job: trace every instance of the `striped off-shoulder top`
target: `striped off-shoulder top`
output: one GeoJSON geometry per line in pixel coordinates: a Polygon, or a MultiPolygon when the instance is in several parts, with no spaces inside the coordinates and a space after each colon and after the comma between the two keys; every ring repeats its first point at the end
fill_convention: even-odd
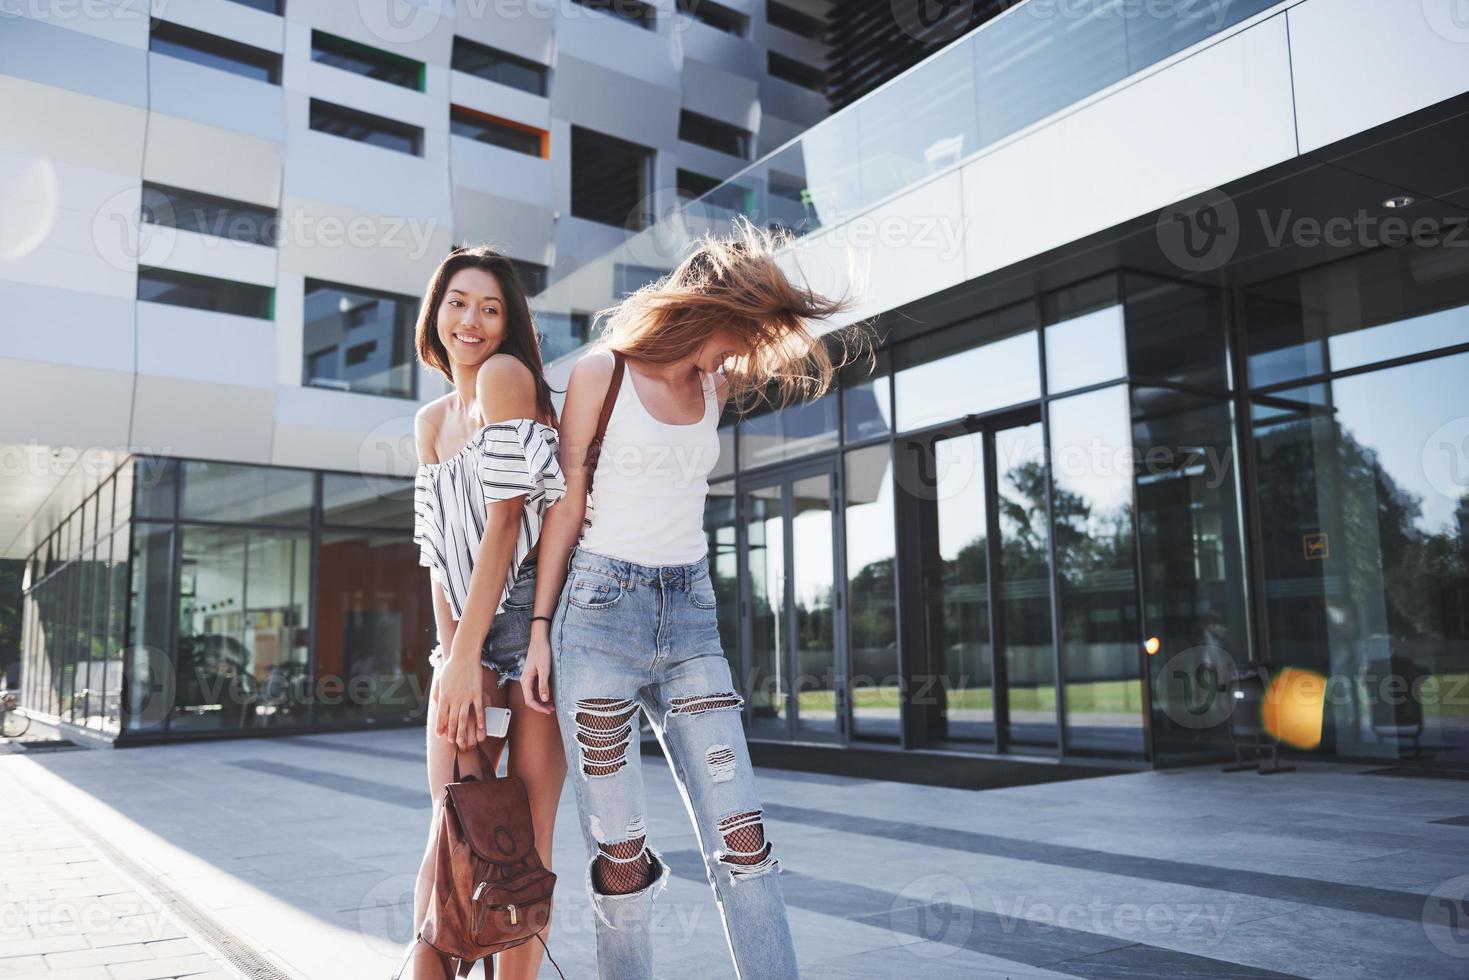
{"type": "Polygon", "coordinates": [[[419,563],[430,568],[431,578],[442,586],[455,620],[462,618],[475,557],[483,536],[488,502],[524,495],[525,499],[509,572],[496,606],[497,615],[516,582],[524,558],[538,540],[545,510],[566,495],[566,484],[557,455],[557,430],[545,423],[523,418],[487,424],[457,454],[437,463],[420,463],[416,476],[414,540],[420,547],[419,563]]]}

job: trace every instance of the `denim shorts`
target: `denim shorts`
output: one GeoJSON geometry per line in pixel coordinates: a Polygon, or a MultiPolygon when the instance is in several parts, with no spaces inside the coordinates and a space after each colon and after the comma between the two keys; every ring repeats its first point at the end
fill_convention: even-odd
{"type": "MultiPolygon", "coordinates": [[[[500,610],[494,617],[481,649],[481,665],[499,673],[498,686],[502,687],[519,680],[523,671],[531,633],[530,622],[535,598],[537,565],[534,558],[522,563],[519,576],[500,610]]],[[[437,644],[429,659],[436,669],[441,663],[440,648],[437,644]]]]}

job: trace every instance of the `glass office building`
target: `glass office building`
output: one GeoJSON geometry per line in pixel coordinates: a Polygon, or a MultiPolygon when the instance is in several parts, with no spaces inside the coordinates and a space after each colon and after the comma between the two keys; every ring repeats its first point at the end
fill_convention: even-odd
{"type": "MultiPolygon", "coordinates": [[[[850,367],[821,400],[728,423],[705,517],[727,651],[744,693],[751,740],[1166,764],[1227,756],[1232,746],[1218,703],[1229,665],[1259,661],[1325,677],[1320,750],[1344,757],[1447,762],[1469,750],[1464,687],[1469,669],[1469,500],[1461,467],[1469,396],[1469,275],[1443,247],[1382,248],[1231,290],[1128,271],[1110,272],[927,328],[850,367]]],[[[133,456],[28,561],[25,591],[25,702],[33,711],[128,740],[417,722],[434,632],[430,594],[411,541],[411,481],[368,475],[133,456]]]]}
{"type": "Polygon", "coordinates": [[[1422,289],[1413,274],[1449,256],[1440,250],[1410,247],[1375,251],[1231,292],[1124,270],[971,314],[882,350],[877,371],[855,370],[822,401],[747,420],[728,432],[732,463],[712,491],[707,519],[728,642],[750,697],[752,738],[1171,763],[1229,755],[1232,743],[1222,701],[1233,664],[1306,669],[1328,681],[1321,698],[1303,707],[1323,714],[1321,750],[1345,756],[1448,761],[1468,752],[1469,493],[1464,493],[1464,419],[1469,418],[1469,269],[1457,269],[1422,289]]]}
{"type": "MultiPolygon", "coordinates": [[[[707,192],[686,209],[549,284],[534,302],[543,330],[578,321],[675,264],[678,243],[739,213],[802,236],[793,251],[815,266],[868,229],[878,347],[817,401],[725,420],[705,518],[722,632],[758,760],[847,754],[872,772],[994,761],[1161,767],[1229,758],[1254,706],[1236,710],[1227,685],[1235,670],[1262,664],[1277,681],[1269,710],[1289,749],[1384,764],[1469,769],[1469,196],[1462,175],[1467,93],[1461,47],[1431,24],[1372,4],[1250,1],[1221,18],[1069,20],[1049,5],[1019,5],[707,192]],[[946,220],[960,247],[948,253],[913,240],[946,220]],[[1340,94],[1362,76],[1390,103],[1340,94]],[[1179,189],[1205,177],[1214,188],[1200,205],[1179,189]]],[[[123,742],[419,722],[434,627],[428,580],[412,549],[411,478],[136,455],[44,536],[27,563],[24,684],[27,710],[123,742]]],[[[572,357],[547,368],[560,389],[572,357]]]]}
{"type": "Polygon", "coordinates": [[[124,743],[170,737],[308,730],[319,727],[421,722],[434,630],[432,603],[412,537],[412,481],[399,478],[133,455],[57,529],[26,563],[22,701],[32,713],[124,743]]]}

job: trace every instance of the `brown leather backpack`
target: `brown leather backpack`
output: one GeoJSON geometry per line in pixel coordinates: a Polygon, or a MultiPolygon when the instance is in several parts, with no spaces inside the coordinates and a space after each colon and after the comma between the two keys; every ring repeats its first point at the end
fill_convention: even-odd
{"type": "MultiPolygon", "coordinates": [[[[473,750],[456,752],[453,782],[447,784],[434,838],[434,880],[423,924],[392,979],[398,980],[413,957],[418,942],[426,943],[440,953],[459,960],[458,977],[468,976],[476,960],[484,959],[486,980],[494,978],[493,954],[522,944],[534,937],[546,946],[541,933],[549,921],[556,875],[544,867],[536,849],[530,807],[523,783],[515,776],[479,778],[471,773],[460,776],[461,761],[473,757],[473,750]]],[[[564,976],[546,948],[546,955],[558,974],[564,976]]]]}

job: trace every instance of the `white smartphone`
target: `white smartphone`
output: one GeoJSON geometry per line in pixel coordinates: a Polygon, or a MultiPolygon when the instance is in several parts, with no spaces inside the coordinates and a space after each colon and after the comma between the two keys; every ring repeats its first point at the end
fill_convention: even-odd
{"type": "Polygon", "coordinates": [[[484,709],[486,725],[486,737],[505,737],[508,732],[508,726],[510,718],[510,709],[501,707],[485,706],[484,709]]]}

